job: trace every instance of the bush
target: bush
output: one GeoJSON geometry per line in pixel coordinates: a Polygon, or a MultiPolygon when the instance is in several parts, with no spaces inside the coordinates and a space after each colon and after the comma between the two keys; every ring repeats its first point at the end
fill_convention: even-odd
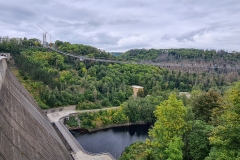
{"type": "Polygon", "coordinates": [[[69,120],[67,120],[66,119],[65,124],[71,127],[78,127],[79,126],[75,116],[71,116],[73,117],[69,117],[69,120]]]}

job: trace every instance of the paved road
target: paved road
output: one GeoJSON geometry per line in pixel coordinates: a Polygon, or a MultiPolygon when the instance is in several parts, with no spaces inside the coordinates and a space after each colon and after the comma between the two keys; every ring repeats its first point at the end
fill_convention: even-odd
{"type": "Polygon", "coordinates": [[[120,107],[115,107],[103,108],[99,109],[87,110],[75,110],[75,107],[73,106],[69,106],[61,108],[61,111],[60,111],[57,109],[55,109],[55,112],[53,112],[47,113],[47,116],[51,122],[56,122],[65,117],[66,117],[71,114],[77,113],[81,113],[96,112],[103,110],[110,110],[117,109],[120,107]]]}
{"type": "Polygon", "coordinates": [[[73,107],[67,108],[66,106],[66,108],[60,111],[49,113],[47,115],[50,121],[56,125],[58,129],[61,133],[72,149],[73,151],[72,155],[75,160],[112,160],[114,159],[111,155],[106,153],[100,154],[94,154],[86,152],[77,141],[69,131],[66,127],[61,121],[62,118],[66,117],[70,114],[78,113],[95,112],[102,110],[118,109],[119,107],[106,108],[91,110],[89,110],[75,111],[73,107]]]}
{"type": "Polygon", "coordinates": [[[62,111],[55,112],[51,113],[48,113],[47,116],[51,122],[56,122],[61,121],[59,120],[70,115],[71,114],[78,113],[74,110],[64,110],[62,111]]]}
{"type": "Polygon", "coordinates": [[[109,108],[103,108],[99,109],[87,110],[76,110],[77,113],[82,113],[93,112],[97,112],[103,110],[110,110],[119,109],[119,107],[111,107],[109,108]]]}

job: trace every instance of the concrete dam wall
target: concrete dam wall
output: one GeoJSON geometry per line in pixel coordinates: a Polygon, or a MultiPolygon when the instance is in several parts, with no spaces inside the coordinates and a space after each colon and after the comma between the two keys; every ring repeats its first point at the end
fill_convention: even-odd
{"type": "Polygon", "coordinates": [[[55,160],[67,160],[72,159],[72,157],[66,148],[58,135],[35,101],[27,91],[10,71],[7,66],[6,59],[0,56],[0,159],[7,160],[23,160],[27,159],[32,160],[38,159],[55,160]]]}

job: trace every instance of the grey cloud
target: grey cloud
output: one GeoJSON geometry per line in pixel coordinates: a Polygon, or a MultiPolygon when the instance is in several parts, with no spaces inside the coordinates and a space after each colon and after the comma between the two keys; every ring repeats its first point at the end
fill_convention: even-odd
{"type": "Polygon", "coordinates": [[[23,21],[21,20],[27,20],[29,21],[33,20],[34,15],[35,17],[35,12],[31,10],[26,10],[22,8],[20,8],[16,5],[8,6],[10,5],[5,5],[1,6],[0,4],[1,8],[0,6],[1,14],[1,20],[8,23],[13,24],[18,24],[23,21]]]}
{"type": "Polygon", "coordinates": [[[207,29],[199,29],[201,30],[193,31],[189,32],[184,34],[180,36],[175,38],[177,40],[180,42],[190,41],[193,42],[195,41],[194,38],[195,35],[199,35],[199,36],[203,35],[206,30],[207,29]]]}
{"type": "Polygon", "coordinates": [[[92,19],[87,22],[88,26],[95,27],[93,28],[98,27],[99,27],[103,25],[104,24],[103,19],[99,18],[101,19],[92,19]]]}
{"type": "Polygon", "coordinates": [[[119,40],[122,37],[119,37],[113,36],[107,33],[101,32],[103,33],[97,33],[93,35],[86,35],[82,33],[78,33],[73,31],[67,31],[64,30],[56,32],[59,37],[58,37],[53,38],[56,40],[59,39],[63,41],[70,41],[72,38],[74,35],[74,41],[71,41],[72,43],[76,43],[89,45],[98,46],[101,48],[102,48],[101,45],[116,45],[119,40]]]}
{"type": "Polygon", "coordinates": [[[138,43],[140,44],[127,45],[123,46],[117,45],[107,45],[105,46],[109,48],[109,51],[117,51],[124,52],[131,49],[141,49],[145,48],[150,49],[151,47],[152,46],[147,43],[138,43]]]}
{"type": "Polygon", "coordinates": [[[50,18],[45,17],[45,20],[41,22],[45,22],[48,21],[46,22],[51,23],[54,27],[59,28],[65,28],[76,27],[80,27],[84,26],[84,23],[78,22],[69,22],[65,20],[54,20],[50,18]]]}
{"type": "Polygon", "coordinates": [[[170,40],[171,38],[171,36],[169,35],[164,35],[160,38],[165,41],[166,40],[170,40]]]}
{"type": "Polygon", "coordinates": [[[239,50],[240,38],[239,28],[240,24],[238,20],[240,16],[240,4],[238,0],[223,0],[199,1],[185,0],[181,1],[175,0],[151,0],[147,1],[141,0],[123,0],[119,1],[99,0],[90,0],[92,1],[83,0],[79,1],[75,0],[65,0],[51,1],[45,0],[37,1],[23,0],[20,2],[16,0],[0,1],[0,24],[1,36],[19,37],[19,36],[31,38],[35,37],[41,39],[43,31],[35,24],[38,24],[51,34],[54,40],[58,39],[64,41],[68,41],[72,43],[80,43],[92,45],[108,51],[115,50],[113,51],[121,50],[122,51],[133,48],[151,48],[168,47],[175,48],[179,47],[202,48],[221,48],[226,49],[239,50]]]}
{"type": "Polygon", "coordinates": [[[112,20],[108,23],[111,25],[132,25],[137,23],[140,22],[139,20],[135,19],[114,19],[116,20],[112,20]]]}
{"type": "Polygon", "coordinates": [[[95,34],[94,38],[97,44],[109,44],[116,45],[119,40],[121,37],[112,36],[107,33],[99,33],[95,34]]]}
{"type": "Polygon", "coordinates": [[[57,27],[80,27],[84,25],[83,23],[76,23],[68,22],[60,20],[58,20],[54,25],[57,27]]]}
{"type": "Polygon", "coordinates": [[[114,5],[119,8],[123,7],[124,8],[130,8],[143,7],[147,7],[149,4],[149,2],[142,0],[137,0],[139,1],[133,0],[129,0],[127,1],[117,1],[114,5]]]}

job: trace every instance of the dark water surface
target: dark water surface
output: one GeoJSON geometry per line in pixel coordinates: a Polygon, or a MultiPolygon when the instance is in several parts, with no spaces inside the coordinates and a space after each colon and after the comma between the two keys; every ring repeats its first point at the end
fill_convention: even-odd
{"type": "Polygon", "coordinates": [[[123,150],[128,146],[134,142],[140,140],[144,140],[149,137],[148,136],[148,130],[150,126],[148,125],[131,125],[133,126],[129,126],[119,127],[103,130],[92,133],[87,133],[83,134],[79,132],[74,131],[70,131],[73,135],[85,150],[89,152],[94,153],[108,152],[112,154],[115,158],[119,158],[120,157],[123,150]]]}

